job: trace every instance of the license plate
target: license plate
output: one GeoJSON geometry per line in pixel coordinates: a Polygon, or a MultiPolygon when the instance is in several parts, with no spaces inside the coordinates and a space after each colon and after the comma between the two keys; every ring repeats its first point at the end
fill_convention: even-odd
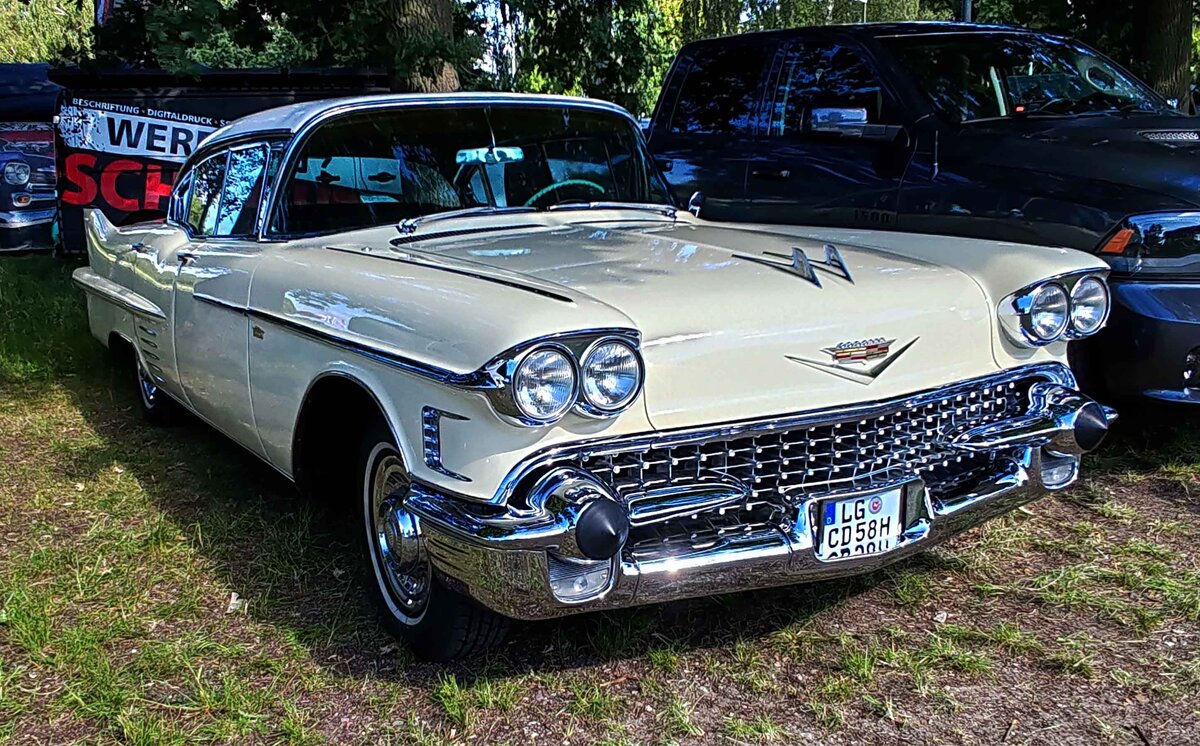
{"type": "Polygon", "coordinates": [[[878,554],[889,551],[895,547],[902,532],[901,520],[902,486],[887,491],[824,502],[822,506],[823,516],[818,555],[821,560],[837,560],[878,554]]]}

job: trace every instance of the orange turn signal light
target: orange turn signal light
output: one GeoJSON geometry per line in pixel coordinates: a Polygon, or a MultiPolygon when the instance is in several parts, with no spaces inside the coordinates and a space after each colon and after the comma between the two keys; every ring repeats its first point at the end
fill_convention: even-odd
{"type": "Polygon", "coordinates": [[[1101,248],[1100,253],[1105,254],[1123,254],[1131,240],[1134,238],[1134,231],[1130,228],[1122,228],[1108,240],[1108,242],[1101,248]]]}

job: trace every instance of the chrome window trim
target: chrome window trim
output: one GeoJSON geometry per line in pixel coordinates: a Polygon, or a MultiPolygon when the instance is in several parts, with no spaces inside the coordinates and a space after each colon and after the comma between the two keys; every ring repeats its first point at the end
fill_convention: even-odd
{"type": "MultiPolygon", "coordinates": [[[[732,438],[750,433],[795,429],[838,420],[872,416],[902,407],[915,406],[980,386],[990,386],[1040,375],[1050,382],[1073,388],[1077,385],[1074,375],[1064,363],[1047,362],[1017,367],[911,394],[871,403],[834,407],[802,413],[663,431],[576,441],[547,448],[529,455],[516,464],[501,482],[494,494],[487,502],[499,505],[507,503],[515,493],[517,485],[534,471],[574,457],[582,453],[592,456],[732,438]]],[[[479,502],[478,498],[458,495],[464,499],[479,502]]]]}
{"type": "MultiPolygon", "coordinates": [[[[625,120],[632,129],[635,139],[642,148],[646,149],[645,139],[637,120],[627,111],[618,105],[587,99],[573,100],[545,99],[501,95],[493,96],[432,98],[410,94],[368,101],[354,101],[333,106],[313,114],[296,127],[285,149],[280,168],[275,175],[270,201],[257,237],[258,241],[281,241],[332,234],[319,233],[296,235],[270,230],[269,226],[278,209],[282,187],[302,147],[317,128],[337,119],[384,109],[399,109],[417,106],[430,108],[449,107],[482,107],[498,105],[526,106],[540,108],[555,108],[570,107],[616,114],[625,120]]],[[[664,189],[671,194],[664,181],[664,189]]]]}

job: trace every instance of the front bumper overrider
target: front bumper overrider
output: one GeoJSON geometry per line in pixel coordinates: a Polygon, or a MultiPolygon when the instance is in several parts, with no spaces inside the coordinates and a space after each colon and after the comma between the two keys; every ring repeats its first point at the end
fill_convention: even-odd
{"type": "Polygon", "coordinates": [[[537,619],[861,574],[901,560],[1049,492],[1067,487],[1077,479],[1081,455],[1098,446],[1116,413],[1076,391],[1069,371],[1057,365],[1053,376],[1028,388],[1026,410],[1016,416],[979,425],[947,428],[939,434],[942,445],[965,453],[1003,453],[985,481],[952,501],[937,500],[914,474],[895,474],[889,483],[873,489],[904,487],[903,532],[895,548],[883,554],[830,561],[819,558],[816,550],[821,503],[826,500],[866,492],[850,489],[800,497],[777,525],[753,527],[678,553],[640,555],[625,545],[630,527],[695,511],[720,510],[745,498],[727,485],[700,481],[654,502],[652,506],[627,504],[592,475],[569,464],[551,464],[528,486],[528,494],[503,506],[483,505],[448,496],[420,483],[411,487],[404,506],[418,518],[425,547],[439,577],[451,587],[508,616],[520,619],[537,619]]]}

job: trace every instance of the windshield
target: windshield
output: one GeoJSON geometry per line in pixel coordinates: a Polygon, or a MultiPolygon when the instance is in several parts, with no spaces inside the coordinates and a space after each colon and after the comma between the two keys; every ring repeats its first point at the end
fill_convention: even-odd
{"type": "Polygon", "coordinates": [[[317,129],[302,148],[288,176],[274,226],[276,233],[307,235],[396,223],[406,219],[466,208],[549,208],[562,204],[611,203],[669,203],[669,193],[652,163],[632,122],[616,114],[573,106],[525,105],[404,106],[337,119],[317,129]]]}
{"type": "Polygon", "coordinates": [[[881,39],[939,111],[957,121],[1038,115],[1072,116],[1100,112],[1168,112],[1166,104],[1147,87],[1083,45],[1066,40],[1029,34],[996,34],[970,33],[886,38],[881,39]]]}

